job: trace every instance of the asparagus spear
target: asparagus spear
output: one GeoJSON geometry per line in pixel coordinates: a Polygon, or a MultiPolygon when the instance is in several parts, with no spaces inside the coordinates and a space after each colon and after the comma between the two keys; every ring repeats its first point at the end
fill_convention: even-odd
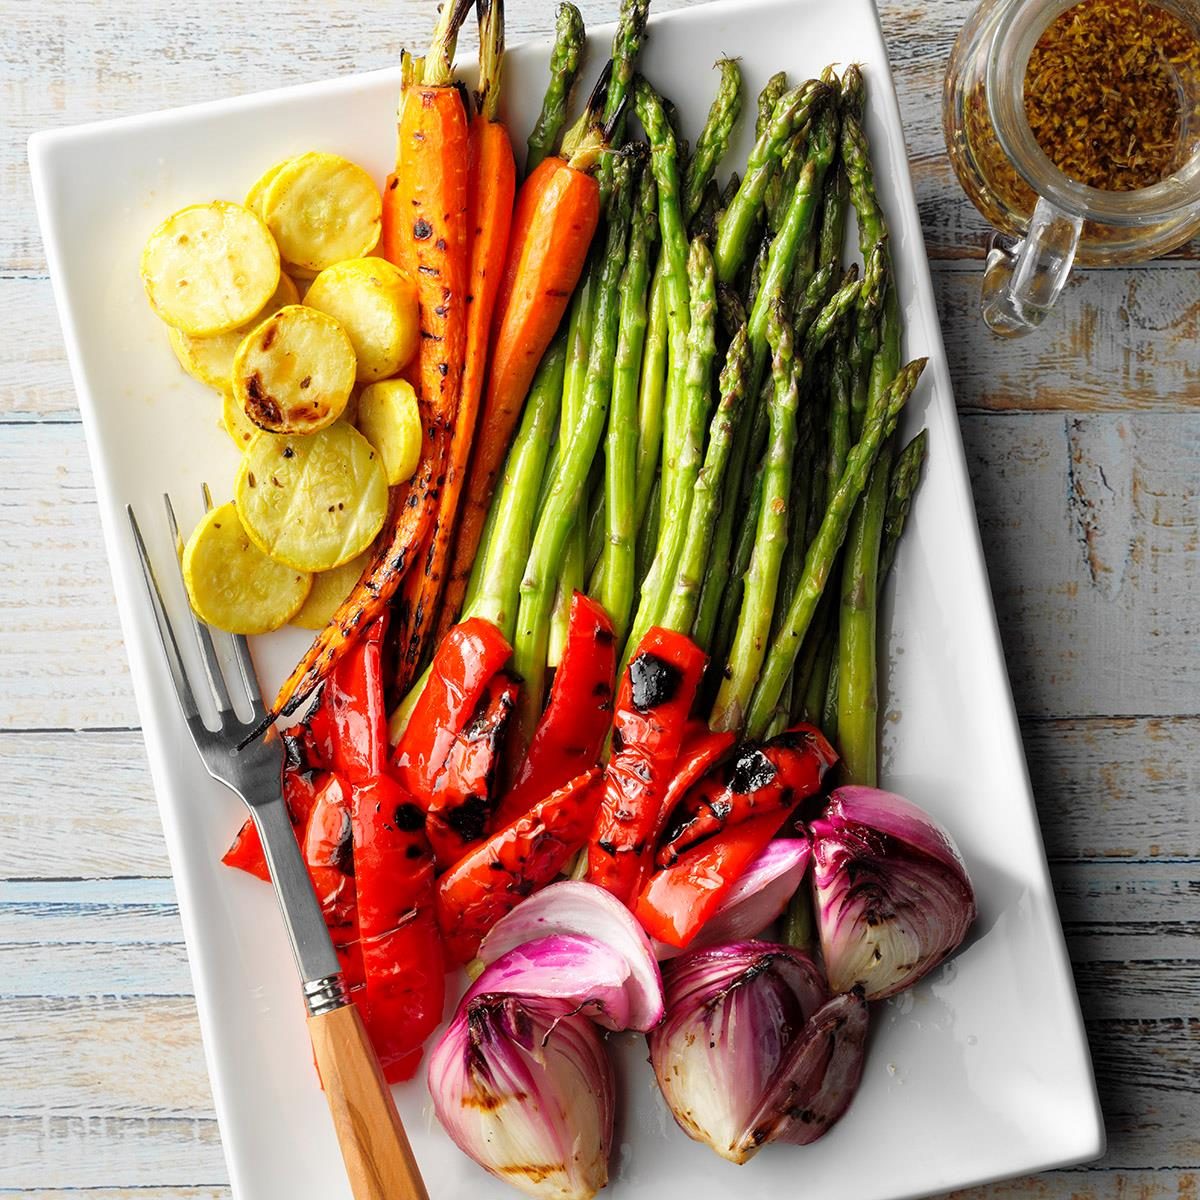
{"type": "Polygon", "coordinates": [[[767,654],[749,709],[745,732],[750,738],[762,737],[808,628],[847,530],[854,506],[864,490],[882,442],[890,435],[925,366],[926,359],[918,359],[904,366],[865,423],[862,437],[849,454],[845,471],[829,502],[816,539],[807,551],[803,576],[788,605],[786,620],[767,654]]]}
{"type": "Polygon", "coordinates": [[[730,344],[720,378],[720,399],[710,425],[704,464],[697,477],[690,514],[673,586],[660,625],[684,633],[692,633],[701,591],[713,523],[720,510],[723,478],[730,452],[733,430],[737,423],[744,398],[749,358],[747,330],[743,325],[730,344]]]}
{"type": "MultiPolygon", "coordinates": [[[[882,446],[866,493],[851,522],[843,570],[839,627],[838,728],[845,773],[850,781],[874,786],[877,781],[878,736],[877,621],[880,550],[893,450],[890,438],[882,446]]],[[[870,420],[899,367],[901,328],[898,300],[887,254],[887,233],[875,191],[867,143],[859,120],[860,104],[843,119],[843,158],[859,226],[860,245],[869,265],[880,260],[883,291],[876,327],[875,349],[866,374],[866,414],[870,420]]],[[[856,388],[862,387],[861,366],[856,388]]]]}
{"type": "Polygon", "coordinates": [[[770,77],[757,97],[757,111],[755,133],[756,142],[762,137],[771,119],[778,101],[787,90],[787,79],[786,72],[780,71],[770,77]]]}
{"type": "Polygon", "coordinates": [[[773,353],[772,374],[773,391],[770,409],[770,442],[763,470],[763,495],[735,638],[709,723],[714,730],[740,730],[766,653],[784,551],[787,543],[799,389],[796,363],[794,358],[791,324],[782,301],[777,301],[769,315],[767,336],[773,353]]]}
{"type": "Polygon", "coordinates": [[[670,513],[677,507],[678,459],[683,440],[681,436],[682,408],[685,401],[689,325],[688,246],[680,199],[677,144],[667,120],[662,100],[644,79],[638,79],[635,89],[637,114],[651,144],[651,163],[658,189],[659,221],[662,250],[668,342],[668,380],[663,412],[663,453],[662,468],[663,512],[670,513]]]}
{"type": "Polygon", "coordinates": [[[815,80],[810,80],[780,97],[764,132],[751,151],[739,189],[718,223],[718,237],[714,253],[719,281],[729,282],[734,279],[748,254],[750,233],[758,219],[766,186],[792,136],[807,124],[818,109],[829,97],[830,87],[815,80]]]}
{"type": "MultiPolygon", "coordinates": [[[[611,145],[618,145],[623,141],[624,114],[634,77],[636,63],[644,37],[649,13],[650,0],[621,0],[621,7],[611,49],[612,72],[606,95],[603,117],[611,145]]],[[[613,178],[613,156],[609,155],[601,162],[598,178],[601,203],[606,205],[613,178]]]]}
{"type": "Polygon", "coordinates": [[[584,47],[585,33],[584,23],[578,8],[568,0],[560,5],[557,13],[556,36],[550,59],[550,79],[541,111],[527,142],[526,174],[530,173],[548,156],[552,154],[565,121],[572,91],[578,72],[584,47]]]}
{"type": "Polygon", "coordinates": [[[696,142],[694,153],[688,167],[683,193],[683,210],[685,222],[690,226],[699,211],[702,199],[709,185],[713,181],[717,167],[727,151],[731,136],[741,112],[742,102],[742,87],[741,72],[736,60],[722,57],[716,65],[721,75],[719,86],[704,126],[696,142]]]}
{"type": "Polygon", "coordinates": [[[640,591],[654,554],[657,543],[661,512],[661,493],[659,477],[655,476],[652,482],[645,515],[638,529],[636,553],[636,570],[637,590],[640,591]]]}
{"type": "Polygon", "coordinates": [[[648,321],[645,337],[638,394],[638,432],[636,461],[635,514],[639,529],[644,527],[651,491],[658,477],[667,368],[668,323],[665,256],[660,253],[651,286],[648,321]]]}
{"type": "Polygon", "coordinates": [[[657,233],[657,190],[652,171],[643,168],[630,231],[628,255],[620,283],[620,312],[605,458],[604,507],[607,535],[602,552],[597,595],[613,622],[619,640],[623,637],[633,604],[635,588],[637,520],[636,507],[636,475],[638,386],[647,322],[647,296],[650,279],[650,252],[657,233]]]}
{"type": "Polygon", "coordinates": [[[709,416],[712,362],[716,352],[715,331],[716,290],[714,264],[706,242],[700,236],[692,241],[688,257],[688,282],[691,299],[685,389],[678,428],[677,479],[673,496],[664,470],[662,515],[656,552],[641,589],[641,596],[626,646],[626,660],[649,628],[660,621],[668,600],[688,530],[695,485],[701,463],[704,433],[709,416]]]}
{"type": "Polygon", "coordinates": [[[927,454],[928,431],[923,429],[907,444],[898,456],[890,476],[885,515],[879,575],[885,578],[894,562],[895,553],[917,490],[920,484],[922,468],[927,454]]]}
{"type": "Polygon", "coordinates": [[[588,475],[604,426],[611,394],[611,374],[618,318],[619,290],[632,203],[629,157],[617,154],[607,212],[607,234],[597,285],[594,331],[587,380],[575,426],[560,439],[562,448],[553,483],[535,531],[521,586],[514,642],[513,668],[524,681],[517,704],[515,731],[520,746],[527,745],[542,709],[549,624],[556,584],[573,518],[584,502],[588,475]]]}
{"type": "Polygon", "coordinates": [[[477,616],[493,621],[508,639],[513,637],[521,577],[533,531],[533,517],[549,454],[549,448],[560,410],[566,354],[566,337],[560,332],[544,354],[526,401],[519,429],[509,451],[504,471],[491,506],[490,529],[475,560],[462,617],[477,616]]]}

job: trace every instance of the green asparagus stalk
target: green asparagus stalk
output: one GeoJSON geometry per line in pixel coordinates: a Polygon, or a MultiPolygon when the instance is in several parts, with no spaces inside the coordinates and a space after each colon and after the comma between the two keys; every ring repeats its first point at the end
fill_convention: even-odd
{"type": "Polygon", "coordinates": [[[681,204],[676,140],[668,124],[662,100],[644,79],[638,79],[635,89],[637,114],[651,144],[651,163],[658,189],[659,225],[662,247],[668,344],[668,379],[663,411],[663,445],[662,468],[663,512],[672,513],[678,506],[679,460],[684,441],[682,436],[688,360],[689,303],[688,276],[688,246],[681,204]]]}
{"type": "Polygon", "coordinates": [[[827,490],[833,490],[843,471],[850,446],[851,430],[850,414],[852,381],[845,320],[843,322],[829,357],[828,376],[829,408],[827,426],[827,490]]]}
{"type": "Polygon", "coordinates": [[[847,313],[855,306],[864,284],[859,278],[858,265],[852,264],[845,274],[837,289],[828,297],[803,334],[804,357],[806,362],[813,362],[841,326],[847,313]]]}
{"type": "MultiPolygon", "coordinates": [[[[763,463],[759,462],[751,474],[749,494],[743,498],[733,493],[728,487],[725,503],[737,511],[731,531],[732,547],[728,560],[725,590],[719,600],[714,634],[711,640],[710,672],[722,669],[730,655],[742,605],[744,586],[757,534],[763,491],[763,463]]],[[[718,525],[718,536],[723,532],[718,525]]],[[[702,593],[702,610],[705,597],[702,593]]]]}
{"type": "Polygon", "coordinates": [[[530,173],[547,157],[553,153],[565,121],[573,87],[578,74],[585,42],[584,22],[577,7],[568,1],[560,5],[557,13],[556,36],[550,59],[550,79],[541,111],[527,142],[526,174],[530,173]]]}
{"type": "Polygon", "coordinates": [[[620,284],[620,312],[605,458],[604,509],[607,534],[602,551],[597,595],[613,622],[619,642],[623,637],[631,614],[635,590],[637,521],[636,484],[638,421],[638,385],[648,319],[647,304],[650,281],[650,255],[657,232],[657,189],[652,172],[647,168],[642,171],[630,232],[628,254],[620,284]]]}
{"type": "Polygon", "coordinates": [[[661,448],[668,359],[668,321],[665,256],[660,253],[651,286],[648,321],[645,337],[638,395],[638,432],[636,462],[635,512],[639,530],[644,527],[651,491],[657,481],[661,448]]]}
{"type": "Polygon", "coordinates": [[[745,732],[752,738],[762,737],[809,627],[856,505],[866,487],[881,445],[889,437],[926,364],[924,358],[905,365],[865,423],[862,437],[849,454],[846,469],[830,500],[816,539],[808,549],[803,576],[788,605],[785,621],[767,654],[749,709],[745,732]]]}
{"type": "Polygon", "coordinates": [[[697,478],[685,536],[673,585],[660,625],[683,633],[692,633],[699,602],[713,526],[720,510],[724,473],[728,462],[733,433],[744,400],[749,358],[747,329],[744,325],[736,334],[728,349],[719,384],[720,398],[709,428],[708,444],[703,465],[697,478]]]}
{"type": "MultiPolygon", "coordinates": [[[[603,111],[603,119],[610,145],[619,145],[623,142],[624,114],[633,84],[637,59],[644,39],[649,12],[650,0],[621,0],[620,12],[612,43],[610,57],[612,68],[603,111]]],[[[610,154],[602,159],[598,175],[601,206],[606,206],[613,179],[614,156],[610,154]]]]}
{"type": "Polygon", "coordinates": [[[613,186],[607,209],[607,231],[597,286],[594,330],[586,384],[575,425],[559,439],[562,447],[554,480],[536,529],[521,584],[512,665],[523,681],[516,709],[514,731],[520,746],[527,745],[542,709],[550,615],[571,523],[585,501],[588,476],[604,428],[611,395],[611,376],[619,312],[619,285],[624,259],[632,202],[629,158],[621,154],[614,166],[613,186]]]}
{"type": "Polygon", "coordinates": [[[714,253],[719,281],[730,282],[735,278],[750,251],[750,235],[758,219],[767,183],[792,137],[809,122],[820,106],[828,100],[832,89],[816,80],[810,80],[780,97],[764,132],[751,151],[739,189],[718,223],[718,237],[714,253]]]}
{"type": "Polygon", "coordinates": [[[769,124],[778,102],[788,89],[786,72],[780,71],[770,77],[757,97],[757,111],[755,133],[756,142],[761,139],[769,124]]]}
{"type": "Polygon", "coordinates": [[[642,585],[641,596],[626,646],[626,661],[649,628],[661,620],[668,601],[687,533],[697,477],[700,469],[704,435],[710,409],[712,362],[716,352],[715,329],[716,289],[713,258],[703,238],[693,239],[687,263],[690,298],[688,353],[683,402],[678,425],[678,451],[675,457],[676,483],[673,495],[667,479],[664,454],[663,508],[656,553],[642,585]]]}
{"type": "Polygon", "coordinates": [[[716,170],[727,149],[742,108],[742,85],[741,72],[736,59],[722,58],[716,65],[721,77],[716,96],[712,104],[705,124],[696,142],[694,152],[688,168],[683,190],[683,211],[685,222],[690,226],[700,209],[702,199],[710,184],[714,179],[716,170]]]}
{"type": "Polygon", "coordinates": [[[532,384],[492,505],[489,520],[491,527],[476,557],[464,606],[463,617],[476,616],[491,620],[510,641],[514,634],[521,577],[533,533],[533,517],[549,454],[549,448],[560,411],[566,354],[566,337],[560,332],[544,354],[532,384]]]}
{"type": "Polygon", "coordinates": [[[638,531],[636,554],[636,571],[637,589],[640,593],[647,572],[652,561],[657,543],[661,512],[661,493],[659,477],[655,476],[652,483],[645,514],[638,531]]]}
{"type": "Polygon", "coordinates": [[[885,513],[879,575],[885,579],[893,564],[896,550],[921,479],[922,470],[927,453],[928,431],[924,428],[907,444],[897,457],[889,482],[889,488],[885,513]]]}
{"type": "Polygon", "coordinates": [[[799,707],[799,718],[823,728],[824,704],[829,685],[830,673],[835,660],[836,641],[831,624],[827,621],[817,642],[817,648],[811,673],[799,707]]]}
{"type": "Polygon", "coordinates": [[[699,207],[694,217],[689,221],[688,228],[689,238],[701,235],[711,242],[715,240],[716,224],[720,210],[720,194],[715,180],[710,180],[704,191],[699,207]]]}
{"type": "Polygon", "coordinates": [[[747,574],[736,634],[709,723],[714,730],[741,730],[767,648],[784,552],[788,536],[799,387],[793,350],[791,325],[782,300],[775,303],[768,320],[768,340],[773,353],[772,374],[773,391],[770,409],[770,441],[763,471],[763,494],[755,542],[747,574]]]}

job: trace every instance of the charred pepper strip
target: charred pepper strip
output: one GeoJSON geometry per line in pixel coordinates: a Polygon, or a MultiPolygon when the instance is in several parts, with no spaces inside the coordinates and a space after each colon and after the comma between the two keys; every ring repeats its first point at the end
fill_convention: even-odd
{"type": "Polygon", "coordinates": [[[551,688],[550,699],[516,775],[512,789],[502,798],[493,823],[501,828],[529,811],[536,803],[597,763],[611,724],[617,648],[614,627],[603,607],[578,591],[572,597],[566,645],[551,688]]]}
{"type": "Polygon", "coordinates": [[[629,904],[633,900],[651,866],[665,798],[688,725],[688,718],[705,666],[705,655],[688,637],[655,626],[644,636],[622,677],[617,698],[611,757],[605,772],[603,802],[589,843],[587,878],[629,904]]]}
{"type": "Polygon", "coordinates": [[[505,672],[500,672],[490,680],[474,716],[456,736],[435,784],[434,793],[426,819],[426,831],[437,863],[442,869],[455,863],[484,839],[498,796],[500,758],[509,718],[515,706],[518,682],[505,672]]]}
{"type": "Polygon", "coordinates": [[[437,887],[437,917],[451,956],[464,963],[474,956],[482,938],[501,916],[516,906],[522,898],[551,882],[570,858],[583,846],[594,821],[601,795],[600,770],[594,767],[543,799],[528,812],[500,830],[442,876],[437,887]]]}
{"type": "Polygon", "coordinates": [[[731,888],[787,821],[790,813],[788,809],[753,818],[696,846],[670,867],[653,874],[633,905],[635,915],[650,937],[676,947],[685,948],[718,908],[731,888]]]}
{"type": "Polygon", "coordinates": [[[412,1077],[420,1060],[422,1044],[441,1020],[444,1001],[444,968],[441,942],[434,912],[434,868],[425,835],[423,811],[390,775],[381,775],[370,782],[352,787],[351,812],[359,938],[366,981],[363,997],[364,1019],[386,1078],[392,1083],[412,1077]]]}
{"type": "Polygon", "coordinates": [[[511,648],[494,624],[475,617],[452,628],[435,652],[428,679],[392,758],[396,776],[424,813],[434,794],[435,784],[455,738],[474,713],[490,679],[503,668],[511,656],[511,648]]]}
{"type": "Polygon", "coordinates": [[[707,838],[766,813],[778,813],[819,792],[827,772],[837,761],[837,753],[818,729],[810,725],[798,725],[763,744],[742,743],[736,756],[704,777],[685,794],[670,818],[657,861],[661,867],[669,867],[692,847],[707,838]]]}

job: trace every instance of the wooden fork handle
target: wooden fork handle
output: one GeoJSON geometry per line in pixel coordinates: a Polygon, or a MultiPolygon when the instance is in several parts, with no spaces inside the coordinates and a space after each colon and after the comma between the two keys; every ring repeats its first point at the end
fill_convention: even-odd
{"type": "Polygon", "coordinates": [[[384,1079],[358,1011],[352,1003],[308,1018],[308,1027],[315,1056],[355,1200],[428,1200],[428,1195],[390,1091],[384,1079]]]}

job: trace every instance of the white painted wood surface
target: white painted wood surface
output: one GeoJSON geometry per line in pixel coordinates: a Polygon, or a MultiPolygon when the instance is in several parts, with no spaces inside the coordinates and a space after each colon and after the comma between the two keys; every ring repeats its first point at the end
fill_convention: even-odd
{"type": "MultiPolygon", "coordinates": [[[[388,65],[405,42],[421,45],[433,23],[433,0],[263,0],[252,6],[221,0],[191,7],[166,0],[0,0],[0,314],[0,844],[0,1196],[212,1200],[229,1195],[199,1042],[175,903],[136,724],[84,450],[29,193],[23,140],[35,129],[136,112],[388,65]]],[[[972,0],[885,0],[881,8],[900,93],[993,585],[1044,829],[1092,1043],[1109,1129],[1109,1153],[1099,1165],[981,1189],[992,1200],[1196,1200],[1200,1153],[1200,675],[1195,597],[1200,593],[1200,356],[1200,255],[1194,245],[1151,267],[1078,274],[1046,329],[1019,344],[992,340],[974,312],[985,226],[955,186],[941,143],[938,104],[943,62],[972,0]]],[[[551,0],[507,0],[510,42],[550,31],[551,0]]],[[[618,0],[584,0],[589,21],[610,20],[618,0]]]]}

